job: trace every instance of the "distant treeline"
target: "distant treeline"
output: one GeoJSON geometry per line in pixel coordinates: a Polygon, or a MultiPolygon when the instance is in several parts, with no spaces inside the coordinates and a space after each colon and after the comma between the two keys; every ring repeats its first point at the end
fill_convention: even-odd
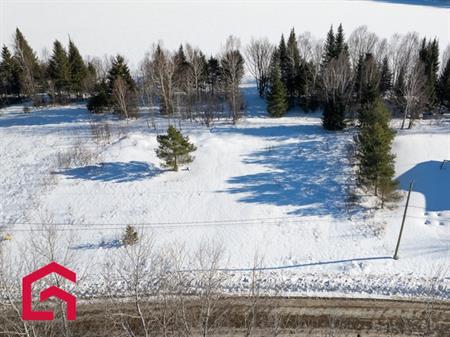
{"type": "MultiPolygon", "coordinates": [[[[307,111],[322,107],[326,110],[341,110],[344,120],[353,119],[361,100],[365,82],[370,81],[390,105],[391,111],[403,114],[411,120],[418,118],[423,111],[443,111],[450,107],[450,47],[440,56],[438,40],[421,39],[416,33],[409,33],[403,36],[395,35],[388,40],[379,38],[364,26],[358,28],[346,38],[341,24],[336,32],[331,28],[324,41],[315,39],[308,33],[297,36],[292,28],[287,40],[282,36],[277,47],[264,38],[252,39],[249,44],[241,48],[239,40],[233,36],[228,39],[221,53],[216,56],[207,57],[200,49],[187,44],[174,51],[165,50],[161,44],[155,45],[132,76],[123,56],[101,59],[95,57],[85,61],[71,39],[67,49],[58,41],[54,42],[50,57],[39,59],[18,28],[15,33],[12,50],[3,45],[0,66],[0,95],[2,103],[9,104],[25,98],[32,99],[35,105],[51,103],[64,103],[71,99],[91,97],[89,108],[94,112],[113,111],[126,117],[136,116],[138,105],[148,105],[159,106],[161,113],[169,115],[176,114],[191,118],[202,117],[208,124],[217,112],[227,112],[234,122],[244,113],[244,103],[240,95],[239,86],[246,69],[255,77],[259,94],[268,100],[268,110],[274,116],[282,116],[288,109],[298,106],[307,111]]],[[[339,120],[335,126],[324,122],[325,127],[332,129],[345,126],[339,120]]]]}

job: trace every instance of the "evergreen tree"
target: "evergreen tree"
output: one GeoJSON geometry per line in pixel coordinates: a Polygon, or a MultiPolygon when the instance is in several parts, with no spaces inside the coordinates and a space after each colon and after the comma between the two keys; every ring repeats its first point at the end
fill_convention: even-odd
{"type": "Polygon", "coordinates": [[[109,70],[107,78],[108,80],[110,91],[111,92],[113,91],[114,83],[119,77],[124,80],[130,90],[135,90],[136,86],[135,82],[132,77],[129,68],[124,59],[121,55],[117,55],[113,60],[111,65],[111,69],[109,70]]]}
{"type": "Polygon", "coordinates": [[[79,95],[85,88],[85,82],[89,74],[87,67],[82,58],[80,54],[78,49],[72,40],[69,40],[68,57],[69,66],[70,70],[70,83],[71,91],[79,95]]]}
{"type": "Polygon", "coordinates": [[[277,53],[279,61],[278,60],[280,69],[281,79],[285,86],[287,87],[289,80],[289,60],[287,48],[284,37],[282,34],[277,52],[277,53]]]}
{"type": "Polygon", "coordinates": [[[327,130],[336,131],[344,129],[346,125],[345,120],[345,115],[346,105],[342,97],[336,94],[328,98],[325,103],[323,115],[322,122],[323,127],[327,130]]]}
{"type": "Polygon", "coordinates": [[[389,91],[391,90],[392,86],[392,73],[389,66],[388,58],[386,55],[383,59],[381,67],[380,81],[379,90],[382,95],[384,95],[389,91]]]}
{"type": "Polygon", "coordinates": [[[395,81],[394,92],[395,94],[398,99],[399,99],[404,96],[403,95],[405,89],[405,85],[406,77],[405,79],[406,74],[406,70],[404,66],[402,66],[399,71],[396,82],[395,81]]]}
{"type": "Polygon", "coordinates": [[[118,55],[113,59],[111,68],[109,71],[107,76],[109,89],[109,100],[112,104],[116,113],[127,118],[132,117],[137,117],[138,110],[137,107],[136,84],[132,77],[128,66],[122,56],[118,55]]]}
{"type": "Polygon", "coordinates": [[[178,170],[180,165],[191,163],[194,159],[189,153],[196,151],[196,147],[189,140],[188,136],[184,137],[181,132],[173,126],[169,126],[168,130],[166,135],[158,135],[157,138],[159,145],[158,149],[156,151],[157,157],[164,161],[163,162],[162,166],[178,172],[178,170]]]}
{"type": "Polygon", "coordinates": [[[41,69],[36,55],[21,32],[17,27],[16,30],[14,40],[14,58],[19,70],[20,74],[20,91],[26,95],[28,95],[34,98],[35,95],[38,89],[38,84],[41,79],[41,69]]]}
{"type": "Polygon", "coordinates": [[[209,87],[209,91],[211,95],[215,95],[220,83],[221,70],[220,63],[218,59],[211,56],[208,61],[207,66],[207,80],[206,80],[209,87]]]}
{"type": "Polygon", "coordinates": [[[268,112],[271,117],[280,117],[285,114],[288,109],[288,98],[285,87],[281,80],[280,69],[275,59],[272,64],[271,74],[267,96],[267,108],[268,112]]]}
{"type": "Polygon", "coordinates": [[[5,95],[5,101],[8,101],[10,95],[14,95],[18,96],[20,93],[20,75],[18,67],[9,50],[6,46],[3,46],[1,53],[0,72],[0,95],[5,95]]]}
{"type": "Polygon", "coordinates": [[[290,107],[295,104],[295,99],[299,94],[301,87],[302,74],[300,74],[301,70],[301,62],[299,50],[298,48],[296,35],[293,27],[288,38],[287,47],[287,59],[285,60],[286,82],[285,84],[288,95],[290,107]]]}
{"type": "Polygon", "coordinates": [[[334,40],[334,49],[332,53],[332,57],[336,58],[340,56],[343,52],[348,53],[348,47],[346,43],[345,42],[345,36],[342,24],[340,24],[338,28],[338,30],[334,40]]]}
{"type": "Polygon", "coordinates": [[[123,245],[127,246],[131,246],[137,244],[139,239],[138,234],[138,233],[134,227],[130,225],[127,225],[123,235],[122,240],[123,245]]]}
{"type": "Polygon", "coordinates": [[[437,90],[437,93],[440,103],[450,109],[450,58],[449,58],[444,68],[443,69],[439,79],[437,90]]]}
{"type": "Polygon", "coordinates": [[[394,132],[389,126],[390,115],[382,100],[377,98],[367,111],[367,116],[366,123],[362,126],[359,134],[357,137],[357,143],[358,147],[357,156],[359,162],[358,175],[358,181],[361,186],[369,189],[373,189],[375,196],[380,196],[382,203],[382,208],[386,201],[394,198],[397,184],[394,180],[394,156],[391,152],[392,142],[394,138],[394,132]]]}
{"type": "Polygon", "coordinates": [[[94,85],[93,92],[90,97],[87,104],[87,109],[93,113],[104,113],[110,108],[111,104],[111,96],[109,92],[109,85],[104,80],[94,85]]]}
{"type": "Polygon", "coordinates": [[[376,61],[372,54],[367,54],[365,58],[362,66],[361,89],[361,104],[371,104],[378,98],[379,94],[379,90],[381,75],[376,61]]]}
{"type": "Polygon", "coordinates": [[[177,84],[178,87],[185,91],[189,90],[190,85],[191,85],[188,80],[188,76],[189,64],[186,58],[183,47],[181,44],[177,52],[174,57],[175,70],[174,73],[174,79],[177,84]]]}
{"type": "Polygon", "coordinates": [[[53,81],[56,92],[57,90],[61,96],[62,92],[69,89],[70,81],[70,69],[67,54],[61,43],[56,39],[53,46],[53,52],[49,62],[48,71],[50,79],[53,81]]]}
{"type": "Polygon", "coordinates": [[[428,43],[424,37],[419,53],[419,57],[424,65],[425,74],[427,81],[426,85],[427,89],[428,101],[431,108],[435,106],[437,100],[436,89],[438,77],[439,65],[439,45],[436,39],[428,41],[428,43]]]}
{"type": "Polygon", "coordinates": [[[84,89],[87,93],[91,93],[95,87],[95,84],[96,86],[98,80],[97,71],[93,63],[92,62],[88,62],[86,66],[86,74],[87,72],[86,78],[84,81],[84,89]]]}
{"type": "Polygon", "coordinates": [[[336,56],[336,41],[333,29],[332,25],[327,35],[324,46],[324,50],[322,58],[322,67],[326,67],[331,60],[336,56]]]}

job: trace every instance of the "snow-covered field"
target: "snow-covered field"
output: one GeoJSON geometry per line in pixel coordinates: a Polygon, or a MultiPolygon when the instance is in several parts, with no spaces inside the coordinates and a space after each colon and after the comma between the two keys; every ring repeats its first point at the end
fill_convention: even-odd
{"type": "Polygon", "coordinates": [[[265,117],[265,103],[257,97],[255,87],[243,87],[247,102],[247,116],[235,126],[219,121],[209,129],[197,123],[182,122],[181,127],[197,146],[196,159],[186,171],[170,172],[162,170],[154,151],[157,145],[156,134],[164,132],[169,121],[143,111],[140,119],[128,122],[107,116],[92,116],[81,106],[54,107],[24,114],[21,106],[0,109],[0,223],[4,233],[10,233],[14,239],[4,243],[12,247],[25,244],[28,229],[41,229],[40,223],[52,223],[60,230],[75,229],[78,235],[70,248],[81,256],[86,264],[99,263],[103,256],[116,249],[125,225],[132,224],[153,235],[160,246],[182,243],[189,249],[195,249],[206,239],[223,242],[228,262],[222,266],[232,275],[231,291],[239,292],[245,283],[256,253],[263,258],[267,288],[289,293],[347,293],[371,295],[420,295],[429,283],[429,277],[447,277],[447,288],[441,288],[441,295],[450,298],[450,163],[441,168],[442,161],[450,158],[450,119],[420,122],[413,130],[399,131],[394,144],[397,173],[404,195],[411,179],[414,185],[398,262],[392,259],[403,211],[404,198],[395,209],[376,210],[361,205],[350,207],[347,201],[347,187],[352,177],[346,154],[354,134],[352,130],[341,133],[324,132],[319,115],[293,113],[279,120],[265,117]],[[107,120],[112,135],[108,142],[95,142],[91,129],[91,120],[107,120]],[[92,155],[66,169],[57,158],[75,147],[92,155]]]}

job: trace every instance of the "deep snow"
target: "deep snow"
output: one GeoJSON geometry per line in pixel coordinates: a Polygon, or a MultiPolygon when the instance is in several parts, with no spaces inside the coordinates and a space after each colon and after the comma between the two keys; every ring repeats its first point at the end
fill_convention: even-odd
{"type": "MultiPolygon", "coordinates": [[[[320,115],[295,112],[279,119],[266,118],[264,102],[257,97],[255,87],[242,88],[247,100],[247,116],[235,126],[219,121],[209,129],[196,123],[182,122],[181,126],[198,148],[189,170],[169,172],[162,170],[154,152],[157,145],[156,134],[166,130],[169,121],[144,111],[140,119],[128,122],[109,116],[91,116],[83,106],[54,107],[24,114],[21,107],[0,109],[0,195],[0,222],[14,240],[4,243],[13,247],[23,244],[28,228],[39,229],[42,222],[53,223],[61,230],[75,229],[79,235],[70,248],[81,256],[86,264],[98,262],[112,250],[120,249],[120,236],[126,224],[132,224],[151,232],[161,246],[182,242],[192,250],[207,238],[223,242],[228,258],[227,269],[236,285],[228,287],[239,292],[245,285],[256,251],[263,257],[267,288],[294,294],[318,293],[413,296],[423,293],[430,278],[438,275],[449,278],[450,244],[450,164],[441,168],[442,161],[450,158],[450,119],[420,122],[414,129],[399,131],[395,140],[396,170],[404,195],[410,181],[415,182],[398,261],[392,260],[405,200],[400,201],[397,208],[374,211],[368,202],[349,208],[346,202],[348,185],[353,177],[346,155],[355,130],[335,133],[322,130],[320,115]],[[92,154],[90,161],[67,168],[58,166],[57,155],[71,149],[76,144],[92,154]],[[109,143],[96,144],[93,139],[89,122],[93,120],[108,120],[112,135],[109,143]]],[[[450,297],[450,293],[444,288],[440,295],[450,297]]]]}

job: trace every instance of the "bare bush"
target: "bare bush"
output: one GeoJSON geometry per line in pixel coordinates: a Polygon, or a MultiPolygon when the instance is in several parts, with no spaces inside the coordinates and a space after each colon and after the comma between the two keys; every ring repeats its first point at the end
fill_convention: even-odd
{"type": "MultiPolygon", "coordinates": [[[[107,310],[106,314],[114,323],[120,326],[125,336],[142,336],[149,337],[152,331],[152,324],[154,320],[154,316],[151,312],[150,308],[152,304],[151,298],[152,292],[147,286],[151,281],[155,275],[157,256],[152,237],[140,233],[140,239],[135,245],[126,245],[120,248],[118,255],[105,262],[104,267],[104,276],[107,284],[112,279],[111,274],[118,275],[120,281],[126,285],[126,294],[130,299],[128,303],[132,304],[133,309],[131,313],[121,310],[107,310]]],[[[116,289],[108,288],[107,292],[108,300],[108,305],[114,307],[121,302],[116,293],[116,289]]]]}
{"type": "Polygon", "coordinates": [[[95,143],[99,144],[109,144],[111,140],[111,132],[109,124],[105,121],[101,122],[97,122],[93,120],[89,122],[91,134],[93,139],[95,143]]]}
{"type": "Polygon", "coordinates": [[[65,151],[57,153],[56,160],[56,164],[59,169],[64,169],[81,166],[85,166],[91,163],[95,157],[94,153],[80,143],[78,143],[69,149],[65,151]]]}

